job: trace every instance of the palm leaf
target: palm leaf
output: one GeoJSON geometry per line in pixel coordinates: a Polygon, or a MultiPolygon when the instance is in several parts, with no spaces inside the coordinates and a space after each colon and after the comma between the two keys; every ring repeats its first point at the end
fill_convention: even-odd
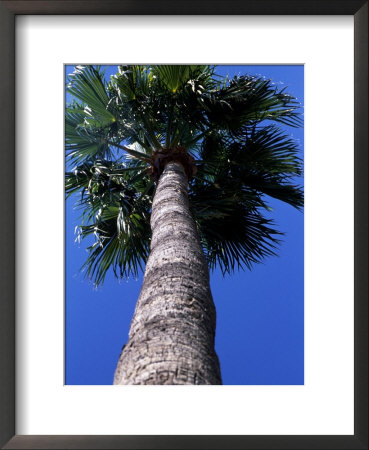
{"type": "Polygon", "coordinates": [[[210,124],[232,131],[236,131],[241,127],[245,125],[252,125],[266,120],[270,120],[292,126],[301,126],[301,120],[300,105],[295,98],[285,93],[284,89],[280,90],[269,80],[246,75],[244,76],[235,77],[221,89],[204,99],[204,106],[207,112],[208,119],[210,124]]]}
{"type": "Polygon", "coordinates": [[[277,236],[282,234],[275,230],[272,221],[265,219],[257,208],[247,208],[250,199],[245,201],[241,198],[234,198],[226,197],[217,202],[213,201],[208,210],[199,209],[200,201],[193,195],[192,199],[192,211],[198,227],[205,255],[211,270],[218,266],[223,273],[230,273],[237,269],[251,268],[252,264],[261,262],[267,256],[275,254],[275,248],[279,241],[277,236]]]}
{"type": "MultiPolygon", "coordinates": [[[[261,196],[265,194],[288,203],[297,208],[303,207],[303,191],[294,181],[295,177],[302,175],[302,164],[298,154],[298,143],[288,136],[277,127],[271,125],[259,128],[253,127],[250,132],[244,128],[237,138],[224,134],[211,134],[202,142],[201,155],[207,168],[206,176],[209,181],[229,189],[243,189],[261,196]]],[[[204,172],[203,167],[198,176],[204,172]]]]}
{"type": "Polygon", "coordinates": [[[115,274],[121,277],[131,274],[136,276],[142,265],[147,258],[151,233],[149,223],[149,219],[154,189],[152,180],[148,177],[145,165],[136,160],[127,162],[121,161],[117,163],[105,160],[85,163],[66,174],[66,191],[68,196],[75,194],[79,191],[83,193],[76,202],[82,211],[81,224],[78,231],[78,240],[92,236],[95,241],[88,249],[89,255],[83,267],[86,271],[86,275],[92,279],[97,284],[102,283],[109,268],[112,267],[115,274]]]}
{"type": "Polygon", "coordinates": [[[111,151],[109,145],[106,141],[104,134],[91,131],[89,127],[84,127],[84,119],[85,115],[79,110],[71,108],[66,110],[65,121],[65,145],[66,155],[72,164],[79,164],[88,159],[111,157],[111,151]]]}
{"type": "Polygon", "coordinates": [[[175,93],[183,87],[187,83],[191,81],[194,74],[202,70],[205,66],[176,65],[175,65],[157,65],[152,67],[152,73],[157,76],[160,81],[171,93],[175,93]]]}
{"type": "Polygon", "coordinates": [[[103,73],[99,67],[89,66],[76,66],[74,71],[69,77],[68,92],[77,99],[81,101],[85,106],[84,110],[87,117],[99,122],[101,127],[116,121],[113,108],[114,104],[110,102],[106,87],[104,82],[103,73]]]}

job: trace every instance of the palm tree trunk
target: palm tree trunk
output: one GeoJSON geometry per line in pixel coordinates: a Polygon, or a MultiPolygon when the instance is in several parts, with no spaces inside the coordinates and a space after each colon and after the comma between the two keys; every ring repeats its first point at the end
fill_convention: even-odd
{"type": "Polygon", "coordinates": [[[128,342],[121,353],[114,378],[114,384],[221,384],[220,368],[214,345],[216,318],[215,309],[209,285],[209,274],[196,226],[189,210],[187,177],[181,164],[173,161],[167,164],[160,178],[153,202],[151,220],[152,235],[150,255],[147,262],[143,284],[131,324],[128,342]]]}

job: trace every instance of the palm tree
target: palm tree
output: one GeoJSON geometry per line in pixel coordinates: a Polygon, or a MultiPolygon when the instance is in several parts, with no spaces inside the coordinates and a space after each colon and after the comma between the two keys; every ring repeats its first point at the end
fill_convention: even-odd
{"type": "Polygon", "coordinates": [[[209,283],[209,271],[218,266],[224,274],[252,265],[275,253],[280,234],[262,212],[269,209],[265,197],[270,196],[288,203],[298,209],[303,206],[303,192],[293,179],[302,174],[302,166],[297,154],[297,143],[280,128],[280,124],[297,127],[301,124],[298,101],[284,91],[275,87],[271,81],[248,75],[225,79],[217,76],[215,66],[156,65],[152,66],[119,66],[118,72],[107,83],[101,67],[77,66],[69,78],[68,90],[74,100],[66,107],[66,153],[67,157],[66,190],[68,196],[79,192],[77,203],[82,211],[79,238],[94,237],[84,268],[86,275],[100,285],[110,267],[118,278],[136,274],[145,267],[144,280],[129,331],[129,339],[120,356],[114,378],[114,384],[221,384],[219,361],[214,349],[216,314],[209,283]]]}

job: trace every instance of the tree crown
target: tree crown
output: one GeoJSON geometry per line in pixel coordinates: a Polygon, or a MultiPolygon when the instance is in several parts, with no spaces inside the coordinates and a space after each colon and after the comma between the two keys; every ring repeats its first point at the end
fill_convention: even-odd
{"type": "Polygon", "coordinates": [[[88,276],[98,284],[102,282],[110,267],[118,278],[139,273],[148,255],[151,235],[149,221],[152,201],[156,185],[166,161],[174,158],[181,161],[189,178],[189,192],[190,208],[198,228],[204,252],[210,268],[220,267],[223,273],[229,273],[238,268],[250,267],[268,255],[274,254],[280,233],[263,213],[268,207],[266,200],[268,195],[300,209],[303,205],[303,191],[294,179],[302,174],[302,163],[298,155],[298,146],[282,126],[299,127],[302,122],[299,104],[295,98],[278,88],[269,80],[249,75],[241,75],[231,79],[218,77],[214,66],[157,65],[153,66],[119,66],[118,71],[109,81],[105,80],[103,68],[96,66],[76,66],[67,88],[73,99],[66,109],[65,128],[67,165],[66,192],[68,196],[79,193],[77,203],[82,211],[79,238],[95,236],[84,267],[88,276]]]}

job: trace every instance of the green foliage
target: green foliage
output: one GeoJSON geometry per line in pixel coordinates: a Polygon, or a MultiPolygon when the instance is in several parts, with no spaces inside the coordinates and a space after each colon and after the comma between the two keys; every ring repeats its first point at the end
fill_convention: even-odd
{"type": "Polygon", "coordinates": [[[65,120],[67,165],[71,168],[66,175],[66,194],[74,196],[81,210],[81,223],[78,238],[95,237],[85,264],[86,274],[98,284],[102,283],[110,266],[118,278],[136,273],[142,269],[149,252],[150,238],[149,220],[155,185],[147,171],[154,152],[183,146],[195,158],[198,171],[189,186],[189,196],[192,213],[198,226],[205,254],[211,268],[218,266],[225,273],[251,265],[274,253],[280,234],[263,214],[268,208],[266,197],[271,196],[300,209],[303,205],[303,191],[295,182],[296,177],[302,175],[302,164],[298,157],[296,143],[278,124],[296,127],[302,125],[298,102],[283,90],[279,90],[270,81],[247,75],[236,77],[230,80],[218,78],[215,66],[119,66],[118,72],[106,83],[101,67],[77,66],[69,78],[68,90],[74,101],[67,106],[65,120]]]}
{"type": "Polygon", "coordinates": [[[81,195],[78,205],[82,210],[82,222],[78,232],[78,239],[94,236],[96,241],[88,248],[89,255],[84,265],[87,275],[95,280],[96,285],[102,282],[108,269],[112,267],[114,272],[117,277],[127,276],[131,273],[137,274],[148,254],[149,249],[150,229],[149,221],[154,188],[153,183],[146,173],[146,167],[139,161],[105,161],[97,160],[93,162],[86,162],[66,174],[66,192],[68,196],[80,191],[81,195]]]}

